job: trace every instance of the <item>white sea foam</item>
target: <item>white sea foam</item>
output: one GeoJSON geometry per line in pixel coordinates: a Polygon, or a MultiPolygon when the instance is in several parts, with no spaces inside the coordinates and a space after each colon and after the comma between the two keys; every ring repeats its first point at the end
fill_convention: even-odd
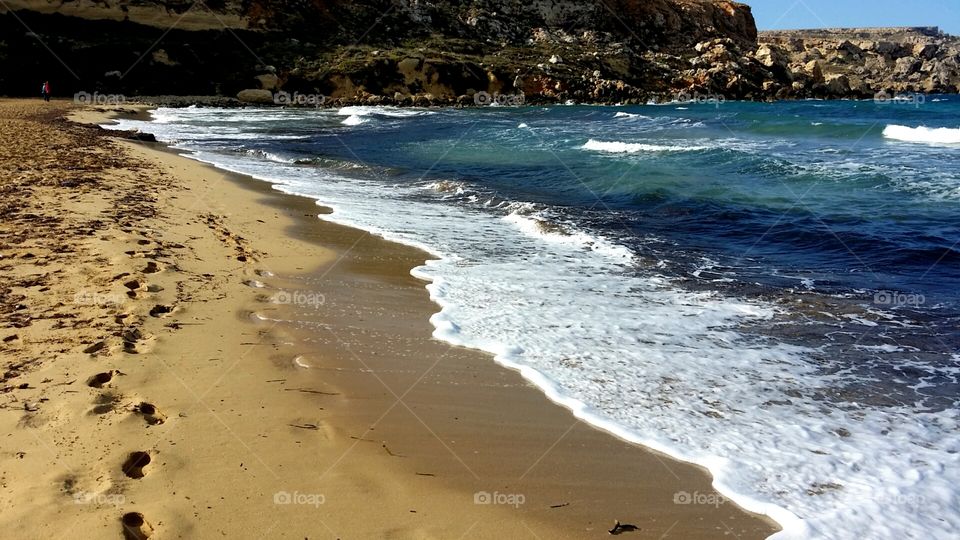
{"type": "Polygon", "coordinates": [[[336,114],[343,116],[360,116],[360,117],[376,115],[390,117],[403,118],[436,114],[435,112],[427,110],[410,108],[400,108],[385,106],[348,106],[339,109],[336,114]]]}
{"type": "Polygon", "coordinates": [[[589,234],[572,226],[557,223],[545,217],[522,212],[515,211],[504,217],[505,221],[512,224],[528,235],[541,238],[551,242],[558,242],[567,244],[574,247],[599,253],[624,264],[629,264],[633,262],[634,257],[632,252],[626,248],[599,236],[589,234]]]}
{"type": "Polygon", "coordinates": [[[648,116],[633,113],[629,113],[621,111],[622,112],[617,112],[614,116],[614,118],[629,119],[653,120],[653,118],[648,116]]]}
{"type": "Polygon", "coordinates": [[[891,139],[903,141],[933,144],[946,144],[953,145],[960,144],[960,128],[930,128],[922,126],[914,128],[900,125],[895,125],[891,124],[886,126],[883,132],[884,137],[891,139]]]}
{"type": "Polygon", "coordinates": [[[279,163],[292,163],[292,160],[284,157],[277,154],[257,149],[248,149],[244,151],[251,155],[279,163]]]}
{"type": "MultiPolygon", "coordinates": [[[[621,437],[709,468],[719,491],[750,510],[769,515],[785,528],[776,538],[953,538],[960,525],[955,485],[960,484],[960,418],[955,410],[931,413],[906,407],[882,409],[820,401],[813,396],[831,395],[835,375],[822,374],[803,349],[745,334],[741,324],[770,321],[779,315],[775,306],[682,289],[657,274],[637,274],[632,258],[616,256],[617,244],[544,215],[543,209],[528,203],[499,204],[487,211],[413,197],[431,193],[439,200],[448,192],[393,186],[374,181],[341,177],[322,169],[307,169],[255,159],[244,155],[200,151],[191,157],[268,180],[281,190],[314,198],[335,212],[321,217],[426,249],[439,258],[413,270],[413,274],[429,281],[428,290],[441,309],[431,318],[437,338],[493,352],[497,361],[514,369],[580,418],[621,437]],[[614,250],[594,249],[605,242],[614,250]]],[[[177,126],[122,122],[120,128],[142,128],[165,140],[189,141],[189,135],[177,126]]]]}
{"type": "Polygon", "coordinates": [[[602,141],[591,139],[580,148],[587,150],[611,153],[630,153],[653,152],[684,152],[708,150],[712,147],[695,145],[691,146],[671,146],[655,144],[641,143],[631,143],[616,141],[602,141]]]}
{"type": "Polygon", "coordinates": [[[354,126],[362,124],[367,121],[361,116],[357,115],[350,115],[341,122],[342,124],[350,126],[354,126]]]}

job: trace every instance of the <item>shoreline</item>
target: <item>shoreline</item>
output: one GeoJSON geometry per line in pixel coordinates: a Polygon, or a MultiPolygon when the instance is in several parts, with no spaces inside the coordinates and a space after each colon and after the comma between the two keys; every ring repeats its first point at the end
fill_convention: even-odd
{"type": "MultiPolygon", "coordinates": [[[[328,110],[349,107],[392,107],[400,109],[485,109],[492,106],[472,103],[446,103],[440,102],[427,104],[403,101],[394,103],[372,104],[359,100],[337,98],[329,99],[318,105],[299,105],[286,103],[241,101],[235,97],[211,95],[207,96],[145,96],[132,99],[113,94],[91,94],[77,103],[82,106],[107,109],[112,108],[135,107],[147,109],[163,107],[173,108],[204,107],[229,109],[254,108],[271,108],[301,110],[328,110]]],[[[785,98],[769,97],[750,99],[736,99],[712,94],[686,93],[668,93],[652,97],[646,101],[635,100],[631,102],[595,101],[574,102],[533,99],[518,105],[500,105],[509,108],[574,106],[597,107],[628,107],[661,106],[706,103],[800,103],[814,101],[888,102],[892,100],[923,99],[940,96],[955,96],[959,94],[919,91],[893,91],[883,90],[871,96],[858,95],[789,97],[785,98]],[[677,100],[678,94],[690,98],[685,100],[677,100]]],[[[30,99],[21,97],[9,98],[2,99],[30,99]]]]}
{"type": "MultiPolygon", "coordinates": [[[[494,369],[501,368],[519,375],[523,382],[515,387],[529,386],[538,394],[547,398],[550,404],[560,407],[568,414],[585,423],[587,428],[626,444],[654,454],[660,454],[663,459],[674,461],[697,468],[710,475],[706,466],[694,461],[685,460],[671,454],[664,449],[657,449],[641,441],[618,425],[594,417],[592,422],[583,416],[584,411],[570,405],[570,400],[556,393],[556,386],[551,382],[543,383],[544,377],[541,373],[498,357],[491,351],[464,346],[434,337],[450,348],[465,349],[468,354],[475,353],[488,361],[494,369]]],[[[320,214],[332,214],[331,210],[320,202],[305,196],[278,191],[270,181],[220,168],[212,164],[190,158],[187,152],[163,146],[166,150],[222,173],[239,185],[265,195],[267,199],[275,199],[265,202],[279,209],[286,208],[298,199],[314,205],[320,214]]],[[[421,266],[428,260],[439,257],[423,248],[394,239],[384,239],[366,230],[324,219],[320,216],[325,225],[346,231],[348,236],[358,234],[375,238],[375,243],[399,246],[398,251],[411,251],[410,259],[404,261],[399,269],[404,276],[412,275],[414,279],[411,283],[423,293],[430,280],[410,271],[421,266]]],[[[425,310],[423,320],[429,320],[443,308],[431,297],[428,303],[432,308],[425,310]]],[[[767,503],[758,503],[761,507],[766,506],[785,514],[790,513],[767,503]]],[[[317,238],[316,243],[329,247],[329,240],[317,238]]],[[[298,236],[302,239],[315,233],[303,231],[298,236]]],[[[308,229],[315,224],[308,220],[302,227],[308,229]]],[[[796,518],[791,515],[784,515],[784,521],[796,518]]],[[[356,248],[358,244],[352,243],[346,252],[356,248]]],[[[360,360],[365,370],[369,364],[360,360]]],[[[436,326],[431,323],[428,327],[436,331],[436,326]]],[[[432,335],[432,331],[426,334],[427,340],[432,335]]],[[[703,498],[716,498],[706,494],[703,498]]]]}
{"type": "MultiPolygon", "coordinates": [[[[444,304],[431,293],[430,300],[434,308],[429,317],[434,338],[453,347],[463,347],[479,353],[499,366],[520,375],[526,384],[533,387],[553,404],[562,408],[573,417],[587,424],[590,428],[628,444],[638,446],[644,450],[661,454],[667,459],[696,467],[713,475],[707,466],[693,459],[686,459],[650,440],[642,438],[620,425],[591,413],[586,405],[561,393],[554,382],[541,372],[497,355],[495,351],[462,344],[436,336],[442,329],[432,320],[442,312],[444,304]]],[[[799,519],[787,510],[770,503],[756,501],[747,496],[733,497],[722,495],[742,506],[741,500],[746,498],[758,515],[778,516],[780,520],[771,520],[781,525],[791,522],[795,524],[794,532],[803,526],[799,519]]],[[[384,238],[385,242],[399,244],[421,255],[409,263],[412,274],[424,288],[431,283],[430,278],[417,274],[416,269],[424,266],[425,261],[441,257],[418,245],[395,238],[384,238]]],[[[310,197],[278,191],[269,180],[227,170],[207,162],[195,160],[219,171],[227,171],[238,176],[237,181],[243,183],[249,182],[268,185],[272,193],[282,193],[280,204],[288,197],[302,198],[314,202],[323,214],[331,214],[332,210],[310,197]]],[[[371,233],[352,225],[342,224],[333,219],[325,219],[321,216],[322,220],[338,227],[371,233]]],[[[184,151],[184,157],[190,158],[184,151]]]]}
{"type": "MultiPolygon", "coordinates": [[[[212,517],[214,527],[248,532],[254,513],[278,514],[285,533],[316,524],[297,506],[270,504],[268,491],[325,496],[320,510],[329,532],[352,537],[392,533],[399,537],[497,536],[522,533],[566,537],[603,536],[615,520],[636,525],[644,535],[666,532],[683,538],[714,537],[725,529],[763,538],[776,530],[770,521],[747,515],[730,503],[709,507],[672,504],[676,490],[713,494],[705,471],[625,442],[573,419],[570,412],[548,401],[516,372],[498,366],[487,353],[450,346],[433,339],[428,318],[438,310],[410,269],[424,262],[425,253],[317,218],[322,209],[311,199],[282,194],[260,180],[224,172],[164,149],[123,142],[125,151],[166,171],[181,186],[196,192],[201,187],[184,181],[205,183],[205,205],[215,210],[197,220],[199,229],[212,231],[230,262],[204,266],[224,284],[211,303],[229,301],[231,317],[223,317],[223,305],[209,309],[188,298],[167,317],[183,327],[138,357],[170,355],[162,361],[172,363],[191,347],[227,347],[240,353],[243,370],[216,374],[214,386],[233,398],[230,408],[267,425],[289,417],[287,425],[267,427],[229,422],[233,434],[202,435],[202,425],[186,430],[202,440],[228,441],[226,447],[207,446],[176,457],[181,468],[162,467],[145,478],[171,476],[169,487],[222,496],[224,486],[268,496],[250,503],[234,502],[212,517]],[[236,475],[214,479],[206,468],[245,452],[268,473],[281,467],[301,481],[320,468],[326,471],[321,494],[313,484],[261,473],[254,488],[237,482],[236,475]],[[225,337],[240,330],[263,341],[242,339],[202,344],[208,333],[183,321],[186,316],[217,322],[225,337]],[[523,504],[475,504],[475,494],[524,496],[523,504]],[[276,304],[277,294],[287,291],[318,302],[276,304]],[[294,449],[260,446],[264,428],[268,438],[291,443],[294,449]],[[192,483],[203,470],[214,485],[205,491],[192,483]],[[285,318],[311,324],[305,329],[265,321],[285,318]],[[260,325],[242,323],[258,313],[260,325]],[[317,328],[332,329],[318,342],[317,328]],[[304,463],[305,456],[325,458],[315,463],[304,463]],[[257,408],[252,395],[270,404],[257,408]],[[254,382],[251,372],[271,382],[254,382]],[[279,384],[285,391],[266,393],[279,384]],[[237,452],[223,451],[239,442],[237,452]]],[[[162,487],[153,512],[143,512],[161,530],[182,531],[206,525],[164,512],[162,487]]],[[[190,261],[177,259],[164,274],[188,269],[190,261]]],[[[140,387],[178,383],[158,378],[140,387]]],[[[209,424],[229,424],[212,413],[209,424]]],[[[175,404],[177,391],[167,397],[175,404]]]]}

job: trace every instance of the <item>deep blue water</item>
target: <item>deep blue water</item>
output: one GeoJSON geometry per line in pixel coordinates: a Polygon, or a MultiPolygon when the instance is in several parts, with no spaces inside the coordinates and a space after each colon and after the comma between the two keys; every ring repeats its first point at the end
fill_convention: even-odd
{"type": "Polygon", "coordinates": [[[655,257],[674,251],[675,273],[691,275],[706,258],[716,263],[707,276],[728,275],[739,281],[779,287],[799,287],[801,280],[812,280],[819,291],[881,290],[924,297],[927,301],[955,311],[960,293],[960,148],[886,140],[881,133],[888,124],[960,128],[960,99],[943,97],[917,105],[867,102],[729,103],[719,105],[617,107],[571,107],[469,110],[408,118],[378,117],[377,123],[317,132],[305,125],[310,142],[264,141],[256,146],[271,153],[326,157],[388,168],[391,182],[414,182],[434,178],[464,180],[507,199],[533,201],[550,205],[567,218],[579,220],[655,257]],[[581,147],[590,139],[686,148],[705,147],[694,151],[585,152],[581,147]],[[666,247],[639,240],[652,235],[669,243],[666,247]],[[644,116],[614,118],[619,111],[644,116]]]}

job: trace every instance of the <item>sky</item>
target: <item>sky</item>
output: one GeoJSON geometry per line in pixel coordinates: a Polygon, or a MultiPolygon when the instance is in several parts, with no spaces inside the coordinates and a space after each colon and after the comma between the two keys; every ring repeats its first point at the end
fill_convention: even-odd
{"type": "Polygon", "coordinates": [[[759,30],[830,27],[918,26],[939,26],[944,32],[960,36],[960,0],[738,0],[751,6],[759,30]]]}

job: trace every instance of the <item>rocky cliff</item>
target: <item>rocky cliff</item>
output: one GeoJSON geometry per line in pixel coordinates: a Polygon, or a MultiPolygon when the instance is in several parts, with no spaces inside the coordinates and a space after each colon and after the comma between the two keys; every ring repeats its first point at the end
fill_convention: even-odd
{"type": "Polygon", "coordinates": [[[960,84],[960,39],[943,34],[937,27],[919,27],[915,28],[880,28],[834,29],[764,32],[759,35],[760,48],[757,55],[769,66],[789,72],[790,86],[782,91],[784,95],[828,97],[867,97],[882,93],[891,95],[914,92],[925,93],[956,93],[960,84]]]}
{"type": "MultiPolygon", "coordinates": [[[[630,102],[700,96],[733,99],[843,95],[843,75],[852,90],[873,90],[886,76],[853,78],[834,58],[826,37],[820,41],[764,33],[761,46],[749,6],[724,0],[364,0],[208,0],[204,3],[184,0],[5,0],[0,6],[0,94],[35,94],[41,81],[49,79],[59,96],[80,92],[133,95],[241,95],[245,100],[271,102],[277,99],[315,104],[318,95],[327,103],[471,104],[504,96],[510,102],[630,102]]],[[[950,48],[939,46],[933,57],[941,61],[943,90],[955,82],[956,58],[950,59],[950,48]]],[[[899,48],[883,57],[884,66],[906,57],[899,48]]]]}

